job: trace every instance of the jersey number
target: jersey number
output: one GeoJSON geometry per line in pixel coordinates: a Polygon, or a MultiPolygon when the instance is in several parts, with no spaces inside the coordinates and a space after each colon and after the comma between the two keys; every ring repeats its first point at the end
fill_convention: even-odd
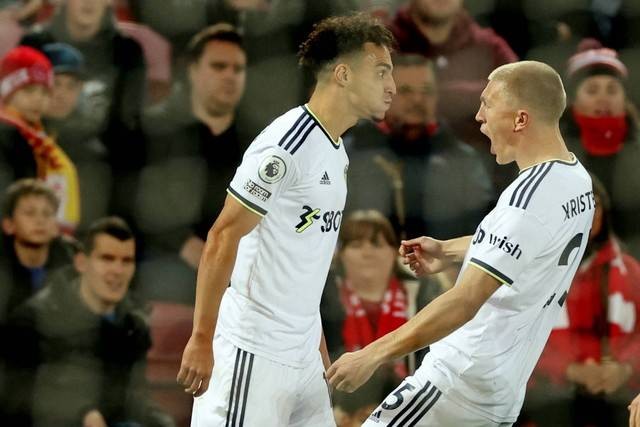
{"type": "Polygon", "coordinates": [[[569,257],[575,248],[579,249],[582,241],[583,233],[578,233],[571,239],[565,248],[562,253],[559,261],[557,266],[564,266],[569,264],[569,257]]]}
{"type": "Polygon", "coordinates": [[[399,407],[403,403],[404,399],[402,392],[406,390],[410,391],[415,389],[415,387],[409,383],[406,383],[393,392],[393,396],[397,399],[392,404],[388,404],[386,401],[381,404],[382,408],[386,410],[393,410],[399,407]]]}
{"type": "MultiPolygon", "coordinates": [[[[569,265],[569,258],[571,254],[575,249],[579,249],[582,243],[583,233],[577,233],[569,242],[564,249],[562,253],[558,262],[558,266],[564,266],[569,265]]],[[[565,290],[563,294],[558,301],[558,304],[562,307],[566,299],[568,292],[565,290]]],[[[557,293],[553,293],[547,301],[543,307],[544,308],[550,305],[557,293]]],[[[576,261],[578,257],[577,256],[573,259],[576,261]]]]}

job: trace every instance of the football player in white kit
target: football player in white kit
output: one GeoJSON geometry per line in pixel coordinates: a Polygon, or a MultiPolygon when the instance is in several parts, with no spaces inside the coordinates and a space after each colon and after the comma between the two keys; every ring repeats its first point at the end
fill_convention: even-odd
{"type": "Polygon", "coordinates": [[[364,13],[350,16],[330,18],[319,23],[300,48],[300,64],[315,73],[316,87],[308,103],[294,108],[276,119],[258,135],[247,150],[229,186],[224,208],[211,229],[199,265],[193,331],[184,353],[177,381],[195,396],[191,426],[335,426],[325,370],[330,364],[323,339],[319,310],[319,303],[336,243],[347,191],[346,178],[349,162],[340,136],[360,119],[382,119],[395,92],[390,54],[392,35],[382,24],[364,13]]]}
{"type": "Polygon", "coordinates": [[[432,347],[413,376],[408,377],[369,417],[364,426],[463,426],[467,427],[508,426],[516,420],[522,405],[527,382],[560,311],[586,246],[594,210],[594,201],[590,176],[565,145],[559,130],[558,121],[566,105],[564,89],[559,75],[548,65],[531,60],[500,66],[490,74],[476,118],[481,124],[481,131],[491,139],[491,150],[499,164],[517,162],[521,173],[501,195],[496,207],[482,220],[474,235],[446,241],[439,241],[425,237],[402,242],[400,253],[417,275],[438,272],[453,261],[464,260],[455,286],[428,305],[406,324],[359,351],[342,355],[327,372],[331,384],[342,390],[352,391],[363,383],[379,365],[428,345],[432,347]]]}

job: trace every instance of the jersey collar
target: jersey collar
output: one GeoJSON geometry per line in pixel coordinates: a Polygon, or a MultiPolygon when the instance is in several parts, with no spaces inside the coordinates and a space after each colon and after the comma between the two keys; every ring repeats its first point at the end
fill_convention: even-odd
{"type": "Polygon", "coordinates": [[[570,152],[571,156],[572,156],[572,160],[568,161],[560,159],[550,159],[539,162],[530,166],[519,171],[519,174],[521,174],[527,170],[528,170],[536,166],[546,163],[559,163],[564,164],[569,166],[573,166],[577,164],[578,162],[577,158],[574,153],[570,152]]]}
{"type": "Polygon", "coordinates": [[[334,141],[322,123],[309,107],[308,104],[304,104],[302,107],[304,111],[306,111],[318,125],[319,127],[323,132],[332,144],[334,148],[338,149],[340,147],[342,139],[340,136],[337,141],[334,141]]]}

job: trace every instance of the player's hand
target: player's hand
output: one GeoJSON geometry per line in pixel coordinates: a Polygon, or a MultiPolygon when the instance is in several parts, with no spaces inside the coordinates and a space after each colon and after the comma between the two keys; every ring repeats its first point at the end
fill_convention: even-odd
{"type": "Polygon", "coordinates": [[[213,358],[212,341],[197,337],[192,334],[185,348],[183,355],[180,369],[177,378],[177,382],[185,388],[185,392],[191,394],[195,397],[201,396],[208,388],[212,372],[214,362],[213,358]]]}
{"type": "Polygon", "coordinates": [[[437,273],[445,269],[451,263],[446,258],[443,249],[442,241],[437,240],[432,238],[423,236],[418,238],[407,240],[403,240],[399,249],[399,253],[402,258],[403,264],[408,265],[417,277],[437,273]]]}
{"type": "Polygon", "coordinates": [[[628,407],[630,412],[629,421],[629,427],[640,427],[640,394],[638,394],[631,403],[628,407]]]}
{"type": "Polygon", "coordinates": [[[356,390],[370,378],[378,367],[378,365],[366,349],[344,354],[331,365],[327,371],[327,378],[331,386],[340,391],[352,392],[356,390]]]}
{"type": "Polygon", "coordinates": [[[602,374],[602,386],[604,393],[611,394],[615,392],[627,382],[631,376],[632,372],[632,368],[627,364],[620,363],[616,361],[606,361],[601,364],[602,374]]]}

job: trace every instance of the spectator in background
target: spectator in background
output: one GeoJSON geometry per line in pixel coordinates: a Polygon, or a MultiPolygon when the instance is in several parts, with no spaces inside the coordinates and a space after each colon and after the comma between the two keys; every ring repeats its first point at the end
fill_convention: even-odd
{"type": "Polygon", "coordinates": [[[605,188],[597,179],[593,178],[596,208],[587,251],[573,282],[558,323],[553,330],[533,376],[524,411],[533,421],[545,425],[587,426],[602,427],[624,425],[628,416],[626,408],[640,379],[640,363],[637,356],[640,351],[640,263],[624,250],[613,232],[610,200],[605,188]]]}
{"type": "Polygon", "coordinates": [[[638,120],[637,111],[626,95],[625,83],[628,75],[627,67],[618,59],[615,51],[603,48],[596,40],[588,39],[581,43],[577,53],[569,59],[566,77],[570,107],[566,112],[562,122],[562,132],[568,147],[593,174],[597,176],[604,185],[611,198],[611,215],[614,229],[623,243],[627,245],[631,254],[636,258],[640,258],[640,228],[637,223],[640,215],[640,143],[638,132],[638,120]]]}
{"type": "MultiPolygon", "coordinates": [[[[87,141],[96,136],[108,147],[108,158],[114,170],[115,188],[111,212],[129,216],[129,208],[132,204],[130,186],[135,185],[136,171],[142,165],[144,158],[144,146],[140,124],[141,111],[145,96],[145,65],[142,50],[138,43],[122,34],[116,27],[110,0],[65,0],[58,8],[50,21],[37,27],[23,38],[22,43],[42,49],[44,45],[56,42],[67,43],[81,52],[85,60],[86,76],[79,108],[82,114],[73,117],[73,128],[79,139],[87,141]]],[[[72,129],[71,117],[67,126],[72,129]]]]}
{"type": "MultiPolygon", "coordinates": [[[[234,174],[251,139],[244,126],[237,120],[236,109],[244,92],[247,60],[241,37],[232,25],[221,23],[202,30],[192,38],[187,50],[190,95],[186,102],[172,102],[150,114],[145,122],[149,142],[150,164],[143,170],[137,210],[139,222],[145,233],[145,252],[151,261],[167,253],[171,257],[177,254],[193,270],[183,279],[192,285],[195,281],[192,275],[197,267],[208,231],[224,205],[227,186],[234,174]],[[176,208],[158,211],[159,204],[176,208]],[[174,184],[178,185],[175,192],[168,191],[174,184]]],[[[141,279],[144,285],[147,273],[158,269],[153,263],[145,267],[141,279]]],[[[150,280],[156,292],[166,279],[158,281],[155,277],[150,280]]],[[[180,301],[192,303],[194,295],[192,291],[180,301]]],[[[171,283],[172,288],[178,286],[184,292],[186,287],[171,283]]],[[[160,263],[167,267],[167,259],[162,259],[160,263]]]]}
{"type": "Polygon", "coordinates": [[[392,219],[401,235],[417,235],[428,234],[444,240],[462,234],[472,234],[478,223],[488,211],[495,197],[491,182],[480,157],[473,149],[456,138],[446,123],[440,120],[437,107],[440,94],[432,62],[419,55],[407,54],[395,56],[393,75],[398,89],[384,120],[376,124],[367,123],[352,129],[346,145],[350,157],[349,178],[350,192],[346,209],[375,209],[392,219]]]}
{"type": "Polygon", "coordinates": [[[0,190],[6,189],[11,182],[23,177],[36,177],[45,181],[53,188],[61,202],[58,217],[64,231],[71,232],[79,222],[80,215],[78,178],[75,166],[53,138],[46,133],[42,125],[42,117],[48,106],[53,79],[51,62],[40,52],[27,46],[19,46],[8,52],[2,60],[0,68],[0,190]]]}
{"type": "Polygon", "coordinates": [[[330,16],[339,16],[358,9],[358,0],[329,0],[317,1],[295,0],[224,0],[216,2],[212,10],[213,22],[229,22],[235,25],[243,35],[245,48],[249,59],[247,72],[246,95],[238,108],[240,114],[244,117],[249,133],[256,135],[275,118],[288,110],[290,106],[303,103],[311,92],[314,79],[310,73],[300,73],[296,55],[299,46],[309,32],[314,24],[330,16]],[[260,107],[256,108],[258,102],[260,107]]]}
{"type": "MultiPolygon", "coordinates": [[[[11,312],[43,287],[53,272],[72,263],[72,253],[70,245],[59,237],[56,213],[59,202],[53,191],[43,182],[33,179],[22,179],[12,184],[5,192],[2,209],[2,232],[0,236],[0,339],[4,339],[6,321],[11,312]]],[[[9,425],[2,422],[4,414],[1,404],[6,391],[4,387],[5,359],[0,353],[0,424],[9,425]]]]}
{"type": "MultiPolygon", "coordinates": [[[[325,288],[321,304],[321,314],[329,354],[332,361],[345,351],[354,351],[362,348],[376,339],[395,329],[406,322],[410,312],[407,290],[397,275],[396,261],[399,242],[390,222],[380,213],[374,210],[353,211],[342,223],[338,243],[339,250],[338,255],[340,267],[335,276],[331,276],[325,288]]],[[[406,359],[399,359],[386,373],[393,385],[397,385],[407,372],[406,359]]]]}
{"type": "Polygon", "coordinates": [[[43,46],[43,52],[53,64],[54,82],[51,92],[51,98],[44,115],[44,124],[48,132],[54,136],[58,144],[73,162],[77,169],[80,182],[80,196],[82,217],[79,226],[79,231],[85,230],[87,226],[97,219],[106,215],[110,209],[113,176],[106,146],[98,137],[77,131],[76,126],[84,113],[78,106],[84,82],[85,72],[84,57],[76,48],[64,43],[52,43],[43,46]]]}
{"type": "Polygon", "coordinates": [[[119,218],[109,217],[97,221],[91,226],[84,242],[84,251],[76,256],[75,264],[80,276],[70,283],[65,281],[53,283],[14,312],[8,330],[11,346],[5,350],[9,361],[8,393],[3,407],[11,414],[5,425],[64,427],[75,425],[90,426],[172,426],[173,422],[150,404],[145,385],[145,358],[151,343],[148,326],[142,314],[127,298],[127,291],[135,270],[135,240],[127,224],[119,218]]]}
{"type": "MultiPolygon", "coordinates": [[[[398,238],[390,222],[380,212],[373,210],[359,210],[351,213],[342,222],[338,243],[337,266],[331,270],[323,294],[320,308],[326,342],[330,357],[333,361],[345,351],[355,351],[402,325],[424,305],[447,289],[440,278],[432,278],[421,285],[414,277],[409,278],[398,266],[397,257],[398,238]]],[[[419,354],[411,354],[392,363],[376,373],[363,387],[352,394],[338,391],[334,393],[334,413],[338,427],[351,427],[360,426],[382,399],[398,385],[407,373],[414,371],[419,354]]]]}
{"type": "Polygon", "coordinates": [[[468,101],[478,99],[485,85],[487,76],[495,68],[503,64],[516,61],[517,57],[505,41],[490,29],[480,27],[463,8],[462,0],[409,0],[406,6],[399,10],[389,25],[397,41],[397,47],[400,52],[419,54],[434,60],[439,81],[440,98],[439,111],[457,135],[465,142],[480,148],[488,170],[492,171],[497,190],[501,191],[511,182],[517,171],[513,167],[496,169],[489,148],[474,119],[477,105],[468,101]]]}
{"type": "Polygon", "coordinates": [[[55,216],[59,203],[58,199],[52,190],[44,183],[38,180],[27,178],[15,182],[6,191],[3,203],[0,266],[0,323],[3,323],[5,316],[36,292],[44,287],[46,280],[52,271],[72,263],[72,249],[69,244],[59,237],[59,230],[55,216]]]}

